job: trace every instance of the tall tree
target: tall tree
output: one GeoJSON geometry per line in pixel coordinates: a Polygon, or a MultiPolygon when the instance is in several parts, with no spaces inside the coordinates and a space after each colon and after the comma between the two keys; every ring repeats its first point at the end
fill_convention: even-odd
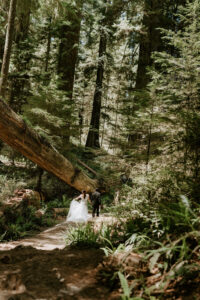
{"type": "Polygon", "coordinates": [[[14,23],[15,19],[16,11],[17,0],[11,0],[10,3],[9,14],[8,19],[8,23],[6,35],[5,45],[1,71],[0,86],[0,95],[4,95],[5,91],[8,74],[12,45],[14,29],[14,23]]]}
{"type": "Polygon", "coordinates": [[[5,40],[5,29],[7,22],[7,16],[9,9],[9,1],[7,0],[3,0],[1,1],[0,10],[0,70],[1,68],[2,62],[4,50],[5,40]]]}
{"type": "Polygon", "coordinates": [[[179,151],[179,159],[184,168],[184,175],[194,178],[196,191],[199,199],[200,156],[200,145],[199,141],[200,133],[200,103],[199,99],[200,75],[200,71],[198,67],[200,64],[200,47],[199,43],[200,31],[200,4],[199,0],[195,0],[187,3],[186,7],[179,14],[179,21],[183,23],[183,27],[180,31],[162,30],[168,45],[176,49],[176,57],[167,51],[154,54],[156,65],[160,67],[150,73],[153,80],[151,84],[157,87],[157,93],[165,106],[165,113],[170,112],[171,120],[176,120],[176,125],[174,122],[174,130],[176,127],[177,136],[175,137],[176,141],[174,151],[179,151]]]}
{"type": "MultiPolygon", "coordinates": [[[[66,96],[66,107],[71,105],[72,110],[73,105],[72,100],[74,84],[75,69],[78,55],[79,38],[80,34],[81,17],[81,13],[83,2],[82,0],[76,0],[73,4],[69,3],[65,4],[63,3],[64,12],[63,13],[63,18],[60,23],[58,31],[58,35],[60,40],[59,44],[58,59],[58,66],[57,70],[59,77],[59,81],[58,88],[64,92],[66,96]]],[[[71,111],[69,108],[69,113],[68,120],[66,120],[66,132],[64,138],[66,144],[69,144],[71,124],[70,123],[70,113],[71,111]]]]}
{"type": "Polygon", "coordinates": [[[99,132],[100,126],[101,108],[102,94],[105,64],[106,51],[108,39],[108,32],[110,32],[113,24],[116,20],[122,13],[125,3],[124,1],[116,0],[111,3],[106,0],[104,0],[102,4],[101,10],[102,18],[100,24],[100,32],[99,45],[98,58],[97,71],[95,89],[93,100],[92,112],[89,130],[87,137],[86,143],[86,147],[100,148],[100,140],[99,142],[100,136],[99,132]]]}
{"type": "MultiPolygon", "coordinates": [[[[148,72],[148,68],[151,67],[153,62],[152,55],[155,51],[160,51],[165,49],[169,52],[169,47],[162,38],[160,28],[171,29],[177,27],[177,21],[174,16],[177,11],[180,4],[184,4],[186,0],[161,1],[157,0],[151,1],[145,0],[144,4],[142,26],[141,34],[140,34],[138,39],[139,45],[139,52],[136,77],[132,90],[134,91],[133,99],[130,112],[133,115],[130,117],[135,117],[140,106],[142,102],[146,103],[146,90],[147,86],[150,81],[149,73],[148,72]]],[[[129,142],[133,143],[137,137],[137,135],[140,139],[142,134],[138,134],[137,127],[135,133],[134,125],[129,127],[130,133],[128,137],[129,142]]]]}
{"type": "Polygon", "coordinates": [[[24,103],[26,103],[28,94],[29,86],[29,82],[30,62],[34,48],[30,40],[29,34],[30,22],[31,10],[33,5],[33,0],[29,1],[30,0],[22,0],[17,3],[17,15],[15,35],[14,40],[12,61],[13,65],[13,71],[10,77],[10,88],[9,103],[10,107],[16,111],[21,113],[21,108],[24,103]]]}
{"type": "Polygon", "coordinates": [[[61,90],[65,91],[69,99],[72,99],[74,80],[75,69],[77,58],[80,32],[81,14],[82,4],[82,0],[76,0],[75,6],[69,4],[64,7],[64,18],[61,22],[58,34],[60,39],[58,55],[58,73],[60,77],[60,81],[59,86],[61,90]]]}
{"type": "Polygon", "coordinates": [[[161,35],[159,29],[163,23],[162,17],[162,11],[163,5],[162,1],[157,0],[149,1],[145,0],[144,14],[143,19],[143,26],[146,31],[143,35],[140,36],[140,42],[139,40],[140,45],[137,74],[135,88],[136,90],[145,88],[148,82],[149,82],[149,78],[147,74],[147,67],[151,65],[152,62],[151,57],[152,52],[159,50],[161,46],[161,35]]]}
{"type": "Polygon", "coordinates": [[[140,48],[139,53],[137,74],[136,79],[135,90],[140,90],[145,88],[150,80],[148,73],[147,67],[151,66],[153,61],[151,57],[153,52],[163,50],[166,46],[161,38],[160,28],[166,28],[164,29],[173,28],[173,30],[176,25],[176,21],[174,19],[174,15],[177,11],[179,5],[184,4],[184,0],[163,1],[155,0],[151,1],[145,0],[144,3],[144,8],[143,23],[144,33],[140,36],[139,40],[140,48]]]}
{"type": "Polygon", "coordinates": [[[91,117],[90,128],[88,134],[86,143],[86,147],[95,147],[100,148],[99,135],[100,120],[101,106],[102,91],[103,85],[104,64],[104,63],[106,51],[107,39],[105,29],[102,23],[102,28],[100,34],[99,48],[98,61],[97,73],[95,90],[94,94],[93,103],[92,115],[91,117]]]}

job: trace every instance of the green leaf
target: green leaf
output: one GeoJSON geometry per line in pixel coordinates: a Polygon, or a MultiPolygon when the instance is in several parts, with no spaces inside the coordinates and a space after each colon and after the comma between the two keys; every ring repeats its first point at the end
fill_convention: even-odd
{"type": "Polygon", "coordinates": [[[131,291],[129,287],[128,282],[124,275],[119,271],[118,274],[120,280],[121,286],[123,290],[124,296],[126,297],[130,297],[131,291]]]}

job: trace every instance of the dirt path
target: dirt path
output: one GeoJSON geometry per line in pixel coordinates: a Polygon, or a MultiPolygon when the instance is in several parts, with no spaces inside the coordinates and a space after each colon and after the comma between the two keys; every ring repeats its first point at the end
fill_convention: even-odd
{"type": "Polygon", "coordinates": [[[65,247],[65,242],[64,237],[68,227],[69,227],[69,224],[63,222],[63,223],[57,225],[38,234],[33,237],[26,238],[22,240],[5,243],[0,244],[0,250],[10,250],[20,245],[23,246],[30,246],[36,249],[47,250],[52,250],[57,248],[60,249],[64,249],[65,247]]]}
{"type": "MultiPolygon", "coordinates": [[[[44,250],[63,249],[66,247],[65,241],[64,237],[65,239],[66,232],[69,227],[70,226],[74,226],[74,224],[73,223],[69,223],[63,222],[38,234],[33,237],[27,238],[22,240],[5,243],[0,243],[0,251],[5,250],[10,250],[20,245],[23,246],[30,246],[36,249],[44,250]]],[[[114,222],[114,218],[107,216],[100,216],[99,218],[95,217],[93,220],[92,216],[87,222],[94,223],[94,226],[101,226],[102,223],[106,224],[114,222]]]]}
{"type": "MultiPolygon", "coordinates": [[[[77,300],[96,299],[94,300],[120,299],[112,293],[99,282],[98,283],[95,277],[97,265],[103,260],[103,252],[98,249],[66,249],[65,246],[64,236],[69,224],[65,223],[61,223],[33,237],[19,241],[0,244],[0,300],[27,300],[31,299],[44,300],[70,300],[72,299],[77,300]]],[[[109,223],[114,220],[110,217],[102,217],[89,221],[94,222],[94,226],[98,226],[102,223],[109,223]]]]}

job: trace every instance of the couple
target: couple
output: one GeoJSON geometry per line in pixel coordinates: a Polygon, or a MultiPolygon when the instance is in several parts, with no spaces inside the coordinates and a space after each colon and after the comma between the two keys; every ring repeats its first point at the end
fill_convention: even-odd
{"type": "Polygon", "coordinates": [[[90,200],[89,194],[86,193],[86,191],[82,191],[82,194],[76,198],[72,200],[66,221],[77,222],[87,222],[87,221],[89,217],[88,213],[88,209],[87,202],[90,201],[92,205],[93,209],[92,212],[92,216],[94,217],[96,212],[97,217],[98,215],[99,217],[99,206],[101,206],[101,202],[99,190],[97,188],[96,190],[92,195],[90,200]],[[80,200],[80,202],[78,201],[76,200],[80,200]]]}

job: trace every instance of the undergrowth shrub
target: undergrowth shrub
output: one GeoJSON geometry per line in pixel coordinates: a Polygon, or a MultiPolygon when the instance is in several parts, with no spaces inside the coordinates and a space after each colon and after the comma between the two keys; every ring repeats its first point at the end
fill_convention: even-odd
{"type": "Polygon", "coordinates": [[[88,248],[92,247],[96,248],[100,247],[99,234],[99,233],[94,230],[94,227],[89,224],[85,225],[81,225],[81,223],[79,226],[75,228],[71,227],[70,229],[67,233],[66,240],[66,244],[71,246],[75,246],[81,248],[88,248]]]}
{"type": "MultiPolygon", "coordinates": [[[[120,193],[120,202],[116,205],[107,209],[120,221],[110,228],[108,239],[106,245],[102,245],[104,251],[107,256],[113,256],[117,255],[119,249],[122,251],[130,250],[143,255],[143,262],[146,267],[141,269],[136,281],[133,280],[133,285],[137,288],[129,290],[130,294],[123,292],[122,299],[137,299],[138,294],[144,295],[144,299],[156,299],[155,294],[162,298],[160,295],[164,294],[166,289],[172,290],[175,286],[179,291],[184,284],[197,286],[199,278],[197,275],[200,270],[199,264],[200,236],[199,232],[200,226],[200,205],[192,199],[190,200],[181,192],[188,191],[188,186],[186,182],[182,187],[177,181],[181,178],[176,178],[176,172],[170,172],[166,169],[162,174],[150,175],[142,181],[136,183],[134,189],[123,187],[120,193]],[[147,279],[155,275],[154,283],[147,279]]],[[[116,269],[114,265],[105,265],[101,271],[101,279],[107,281],[115,278],[116,283],[116,269]]],[[[131,272],[126,271],[120,279],[124,285],[126,279],[128,286],[131,288],[131,272]]]]}
{"type": "Polygon", "coordinates": [[[161,225],[165,231],[165,233],[169,233],[178,234],[180,233],[192,231],[199,228],[199,219],[200,221],[198,214],[199,209],[198,208],[194,209],[191,208],[191,204],[187,197],[183,195],[181,195],[179,201],[175,202],[161,203],[158,210],[159,220],[161,225]]]}
{"type": "Polygon", "coordinates": [[[87,223],[89,224],[81,224],[77,227],[72,227],[67,231],[66,242],[67,245],[79,247],[94,247],[99,248],[104,246],[108,246],[112,248],[116,245],[119,245],[121,237],[122,237],[122,233],[118,225],[103,225],[99,228],[95,228],[93,224],[87,223]]]}
{"type": "Polygon", "coordinates": [[[47,213],[40,217],[37,217],[35,213],[36,213],[36,208],[29,206],[30,207],[25,207],[21,210],[17,210],[9,207],[6,207],[4,211],[4,215],[0,218],[0,241],[4,241],[15,240],[19,239],[31,234],[32,232],[39,231],[41,227],[47,226],[51,226],[55,224],[55,222],[50,213],[47,213]]]}
{"type": "Polygon", "coordinates": [[[63,196],[59,199],[56,199],[49,202],[48,201],[47,207],[48,209],[53,208],[69,208],[71,200],[72,199],[70,199],[65,195],[61,195],[63,196]]]}
{"type": "Polygon", "coordinates": [[[23,187],[27,184],[25,182],[10,178],[4,175],[0,175],[0,203],[2,203],[6,201],[9,197],[13,196],[15,190],[23,187]]]}
{"type": "MultiPolygon", "coordinates": [[[[151,284],[147,281],[145,273],[144,276],[144,287],[143,292],[145,296],[144,299],[147,297],[153,297],[154,292],[164,293],[165,289],[169,288],[172,286],[177,285],[177,290],[182,285],[187,282],[188,278],[194,279],[200,269],[199,265],[197,262],[199,258],[200,240],[199,228],[200,224],[199,209],[199,205],[192,206],[192,204],[186,196],[180,195],[175,202],[160,203],[159,205],[151,208],[151,218],[149,212],[147,215],[143,214],[135,218],[130,218],[125,221],[123,226],[125,236],[129,238],[125,242],[125,246],[131,246],[133,252],[138,252],[144,254],[144,259],[149,270],[149,274],[155,274],[158,278],[155,282],[155,284],[151,284]],[[179,284],[180,276],[182,277],[180,285],[179,284]]],[[[192,284],[197,286],[198,279],[192,284]]]]}

